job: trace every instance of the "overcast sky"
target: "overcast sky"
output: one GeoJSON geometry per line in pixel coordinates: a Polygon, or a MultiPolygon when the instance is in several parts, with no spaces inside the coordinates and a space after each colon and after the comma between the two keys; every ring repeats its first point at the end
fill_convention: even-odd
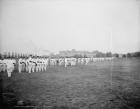
{"type": "Polygon", "coordinates": [[[48,50],[53,52],[57,52],[60,50],[76,49],[77,50],[90,50],[88,51],[98,50],[104,52],[109,51],[121,53],[131,52],[140,50],[140,0],[0,0],[0,19],[1,28],[0,37],[1,51],[35,52],[40,49],[41,50],[48,50]]]}

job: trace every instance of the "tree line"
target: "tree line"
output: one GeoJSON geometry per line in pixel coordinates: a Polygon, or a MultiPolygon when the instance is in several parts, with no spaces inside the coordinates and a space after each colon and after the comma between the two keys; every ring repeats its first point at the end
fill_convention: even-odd
{"type": "Polygon", "coordinates": [[[38,56],[34,54],[29,54],[17,53],[11,52],[13,53],[8,52],[3,54],[1,52],[0,55],[0,59],[1,57],[6,58],[26,58],[30,55],[32,55],[34,57],[42,57],[46,58],[51,57],[69,57],[80,58],[95,57],[118,57],[116,58],[121,57],[123,58],[128,57],[140,57],[140,52],[136,52],[123,54],[108,52],[104,53],[102,52],[96,51],[95,55],[91,56],[93,55],[88,56],[87,54],[81,55],[83,54],[75,54],[72,56],[62,56],[58,54],[54,55],[53,53],[53,55],[49,55],[48,57],[48,55],[38,56]]]}

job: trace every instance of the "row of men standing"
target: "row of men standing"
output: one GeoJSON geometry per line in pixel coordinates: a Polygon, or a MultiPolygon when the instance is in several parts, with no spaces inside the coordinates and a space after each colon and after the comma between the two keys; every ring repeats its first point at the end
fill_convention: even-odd
{"type": "MultiPolygon", "coordinates": [[[[3,72],[7,72],[9,78],[10,76],[11,78],[11,74],[14,70],[18,69],[18,71],[19,73],[24,72],[29,72],[27,73],[36,72],[46,71],[48,66],[56,66],[56,65],[68,67],[66,66],[74,66],[79,64],[82,65],[80,64],[84,65],[83,64],[85,65],[89,63],[89,62],[102,61],[106,59],[104,58],[37,58],[39,57],[33,58],[30,56],[29,58],[25,58],[13,59],[1,59],[0,62],[0,72],[3,71],[3,72]]],[[[111,60],[113,58],[106,58],[107,60],[111,60]]]]}

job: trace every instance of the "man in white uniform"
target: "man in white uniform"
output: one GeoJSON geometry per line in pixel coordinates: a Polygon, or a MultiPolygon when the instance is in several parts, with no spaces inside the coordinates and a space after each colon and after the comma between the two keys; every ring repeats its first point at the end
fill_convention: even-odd
{"type": "Polygon", "coordinates": [[[22,71],[22,60],[23,59],[19,58],[18,63],[18,70],[20,74],[22,71]]]}
{"type": "Polygon", "coordinates": [[[12,60],[10,59],[8,59],[6,65],[7,63],[7,71],[8,77],[11,77],[11,73],[13,72],[14,68],[14,64],[12,60]]]}
{"type": "Polygon", "coordinates": [[[31,63],[32,59],[30,55],[28,59],[27,58],[27,63],[28,73],[31,73],[32,67],[32,61],[31,63]]]}

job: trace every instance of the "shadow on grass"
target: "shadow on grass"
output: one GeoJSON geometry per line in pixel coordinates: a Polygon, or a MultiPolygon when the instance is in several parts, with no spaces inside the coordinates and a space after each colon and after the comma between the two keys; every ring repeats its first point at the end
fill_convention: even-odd
{"type": "Polygon", "coordinates": [[[139,91],[135,92],[129,92],[112,90],[112,94],[116,96],[115,100],[119,100],[120,102],[119,106],[120,104],[119,108],[120,107],[119,109],[140,109],[140,92],[139,91]]]}
{"type": "Polygon", "coordinates": [[[18,99],[18,98],[14,93],[10,92],[8,93],[3,93],[2,95],[2,99],[1,103],[2,109],[26,109],[24,108],[29,109],[34,109],[33,104],[34,106],[34,103],[28,100],[23,101],[18,99]]]}
{"type": "Polygon", "coordinates": [[[54,106],[50,109],[80,109],[78,107],[74,107],[64,106],[54,106]]]}

